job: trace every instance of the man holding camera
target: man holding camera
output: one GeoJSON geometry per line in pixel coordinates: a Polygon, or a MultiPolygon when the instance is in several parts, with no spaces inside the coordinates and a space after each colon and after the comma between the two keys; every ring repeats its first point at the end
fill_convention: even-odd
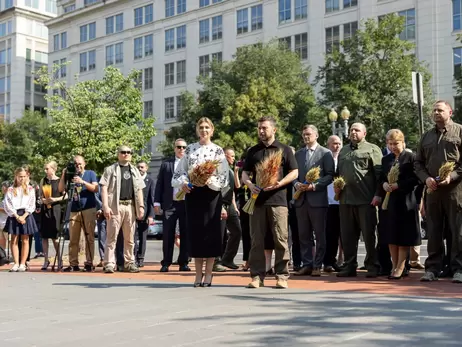
{"type": "Polygon", "coordinates": [[[78,257],[80,236],[83,229],[86,243],[86,259],[84,267],[85,271],[90,272],[94,270],[93,264],[94,252],[94,233],[96,221],[96,202],[95,193],[98,192],[98,186],[96,172],[89,170],[85,170],[85,161],[83,157],[78,155],[74,157],[74,163],[69,164],[67,168],[63,170],[60,180],[58,188],[60,192],[66,192],[66,185],[71,182],[75,185],[69,197],[72,201],[69,225],[69,267],[63,270],[66,272],[80,271],[78,257]]]}
{"type": "Polygon", "coordinates": [[[120,229],[122,229],[124,240],[124,267],[125,271],[133,273],[139,272],[139,268],[135,265],[134,252],[134,238],[136,223],[136,219],[143,220],[145,210],[143,194],[143,190],[145,184],[137,168],[130,163],[132,151],[128,146],[121,146],[118,150],[118,162],[106,168],[100,180],[103,211],[107,221],[107,239],[105,251],[105,273],[114,273],[116,240],[120,229]]]}

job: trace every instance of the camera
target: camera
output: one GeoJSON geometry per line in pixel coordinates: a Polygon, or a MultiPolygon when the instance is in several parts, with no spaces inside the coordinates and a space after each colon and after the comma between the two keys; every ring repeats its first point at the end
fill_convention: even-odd
{"type": "Polygon", "coordinates": [[[77,174],[77,169],[75,164],[74,161],[69,161],[66,167],[66,179],[67,181],[71,181],[77,174]]]}

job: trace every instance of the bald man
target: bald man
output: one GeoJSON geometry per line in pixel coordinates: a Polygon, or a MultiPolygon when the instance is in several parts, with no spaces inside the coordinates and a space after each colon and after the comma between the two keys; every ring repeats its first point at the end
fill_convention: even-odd
{"type": "Polygon", "coordinates": [[[361,123],[355,123],[351,125],[349,134],[350,144],[341,149],[338,159],[338,174],[343,177],[346,183],[344,189],[340,192],[340,211],[341,237],[343,245],[345,261],[345,266],[336,276],[341,277],[356,277],[357,265],[357,252],[360,233],[362,233],[365,242],[366,252],[365,264],[367,271],[366,277],[372,278],[377,276],[379,268],[377,260],[376,243],[377,209],[381,202],[379,187],[380,183],[382,153],[379,147],[366,141],[366,127],[361,123]]]}
{"type": "MultiPolygon", "coordinates": [[[[79,155],[74,157],[74,162],[76,169],[76,174],[71,181],[76,185],[71,197],[73,199],[71,207],[71,211],[69,225],[69,266],[63,270],[66,272],[80,271],[78,258],[80,235],[83,230],[86,244],[85,248],[86,254],[86,260],[84,266],[84,271],[91,272],[94,270],[93,262],[94,254],[94,233],[96,222],[96,209],[97,203],[95,195],[99,188],[95,171],[85,170],[85,161],[83,157],[79,155]]],[[[66,169],[64,169],[58,186],[59,192],[64,193],[66,189],[66,169]]]]}

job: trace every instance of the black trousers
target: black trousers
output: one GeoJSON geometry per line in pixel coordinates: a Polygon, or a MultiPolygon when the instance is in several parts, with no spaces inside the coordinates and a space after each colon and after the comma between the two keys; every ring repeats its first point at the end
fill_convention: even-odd
{"type": "Polygon", "coordinates": [[[115,253],[116,259],[116,265],[124,267],[124,239],[122,230],[120,230],[118,234],[117,240],[116,243],[116,249],[115,253]]]}
{"type": "Polygon", "coordinates": [[[300,267],[302,264],[300,245],[299,233],[296,212],[294,207],[289,207],[288,214],[289,229],[291,234],[292,248],[291,246],[293,265],[295,267],[300,267]]]}
{"type": "Polygon", "coordinates": [[[326,252],[324,258],[324,266],[334,266],[337,262],[336,258],[338,250],[340,234],[340,218],[339,205],[332,204],[328,206],[326,221],[326,252]]]}
{"type": "Polygon", "coordinates": [[[389,243],[387,239],[387,234],[389,234],[388,229],[387,221],[388,221],[387,215],[387,211],[379,208],[378,213],[379,218],[379,222],[377,226],[377,246],[376,248],[378,261],[380,266],[380,271],[384,273],[391,272],[393,266],[391,260],[391,255],[389,249],[389,243]]]}
{"type": "Polygon", "coordinates": [[[147,220],[141,221],[136,220],[136,228],[134,238],[134,250],[135,260],[138,262],[143,262],[145,257],[147,242],[147,236],[149,228],[149,224],[147,220]]]}
{"type": "Polygon", "coordinates": [[[242,233],[242,231],[239,217],[232,203],[227,210],[228,217],[222,224],[222,229],[225,235],[224,240],[227,239],[226,246],[222,257],[222,261],[226,263],[232,263],[238,252],[239,247],[242,233]],[[229,232],[229,238],[226,237],[226,228],[229,232]]]}
{"type": "Polygon", "coordinates": [[[172,208],[165,210],[163,216],[163,255],[162,266],[171,266],[173,259],[175,236],[177,222],[179,223],[180,235],[180,253],[178,259],[179,266],[183,266],[188,264],[189,254],[189,243],[187,231],[186,214],[185,201],[174,201],[172,207],[172,208]]]}
{"type": "Polygon", "coordinates": [[[240,222],[242,233],[243,255],[243,261],[245,262],[249,260],[249,256],[251,247],[250,226],[250,220],[249,215],[241,209],[240,210],[240,222]]]}

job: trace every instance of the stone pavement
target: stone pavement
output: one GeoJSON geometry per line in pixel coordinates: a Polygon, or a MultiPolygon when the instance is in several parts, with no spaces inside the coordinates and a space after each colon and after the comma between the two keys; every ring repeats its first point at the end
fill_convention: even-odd
{"type": "MultiPolygon", "coordinates": [[[[395,282],[380,279],[367,281],[362,275],[356,279],[339,281],[335,276],[324,276],[318,279],[303,278],[291,279],[289,290],[277,290],[269,287],[253,290],[242,287],[248,282],[248,273],[236,272],[216,274],[211,288],[192,288],[193,274],[172,271],[167,274],[159,274],[157,263],[147,267],[139,274],[125,274],[105,275],[99,270],[95,273],[41,273],[35,265],[31,272],[21,273],[0,272],[0,296],[3,300],[0,306],[0,347],[61,346],[71,347],[134,346],[178,347],[183,346],[217,347],[234,346],[394,346],[460,346],[462,339],[462,286],[443,281],[427,284],[418,283],[419,273],[412,273],[410,278],[395,282]]],[[[275,285],[272,279],[265,282],[267,286],[275,285]]]]}

